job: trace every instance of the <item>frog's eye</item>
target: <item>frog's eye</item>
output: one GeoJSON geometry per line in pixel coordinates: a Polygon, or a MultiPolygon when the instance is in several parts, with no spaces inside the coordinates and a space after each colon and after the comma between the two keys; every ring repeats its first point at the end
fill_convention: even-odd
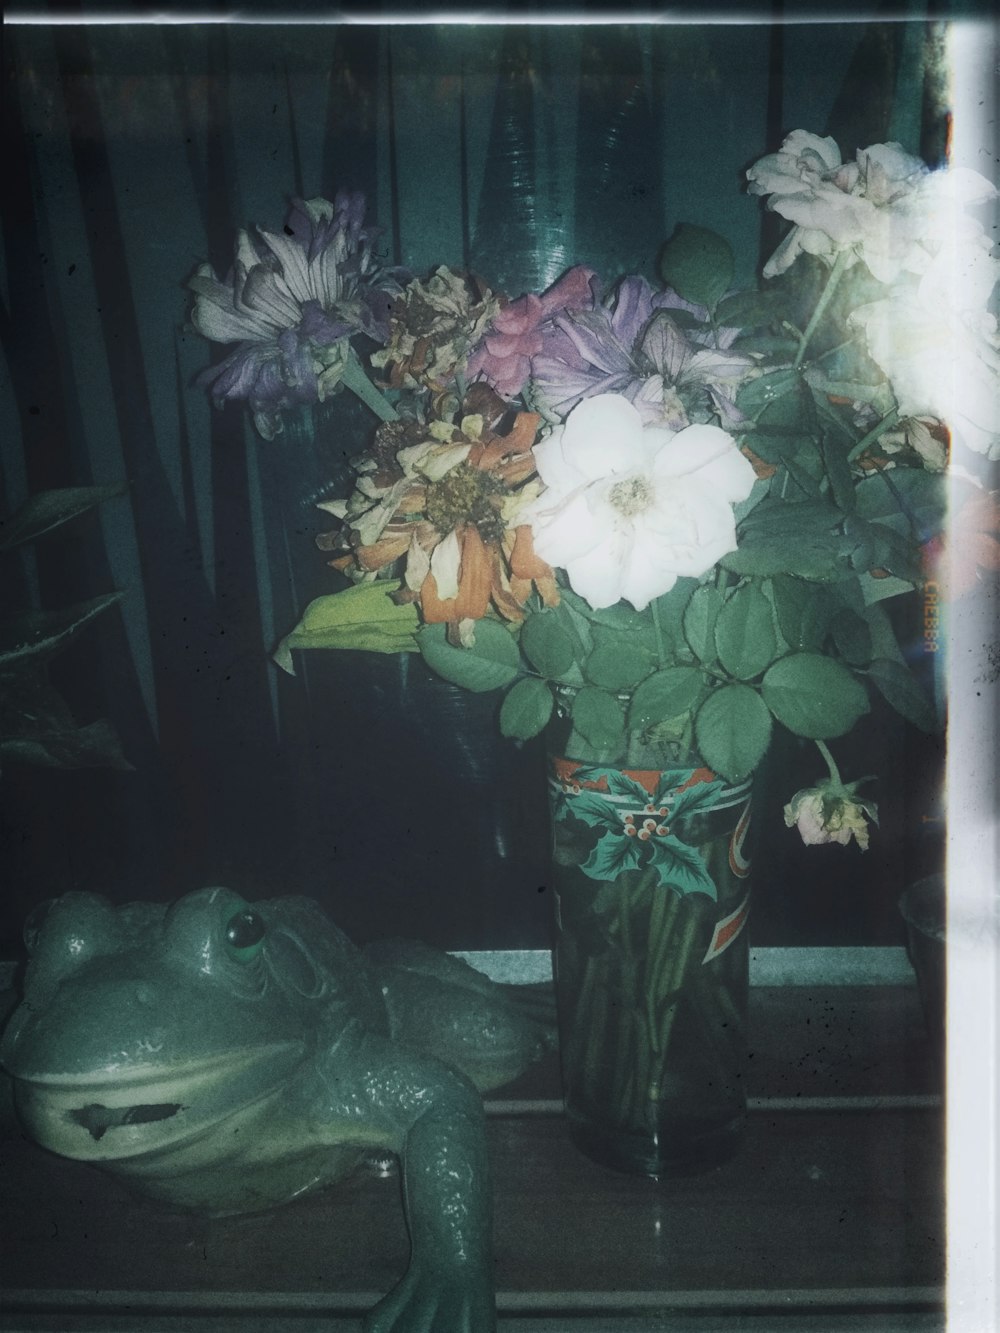
{"type": "Polygon", "coordinates": [[[246,906],[231,917],[225,926],[225,939],[232,957],[243,964],[253,960],[261,950],[266,932],[266,926],[261,914],[246,906]]]}

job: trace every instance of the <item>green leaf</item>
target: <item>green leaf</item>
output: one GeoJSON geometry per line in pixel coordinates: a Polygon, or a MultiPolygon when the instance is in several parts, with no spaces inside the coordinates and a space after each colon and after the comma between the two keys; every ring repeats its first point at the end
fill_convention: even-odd
{"type": "Polygon", "coordinates": [[[629,731],[642,731],[657,723],[691,711],[700,699],[705,687],[705,677],[698,668],[681,665],[662,669],[649,676],[636,688],[629,707],[628,720],[629,731]]]}
{"type": "Polygon", "coordinates": [[[717,900],[718,891],[703,858],[696,848],[682,842],[676,838],[668,835],[651,837],[647,845],[653,852],[649,863],[657,872],[659,884],[682,895],[697,892],[706,893],[712,900],[717,900]]]}
{"type": "Polygon", "coordinates": [[[765,462],[777,464],[795,456],[803,449],[804,436],[802,431],[794,428],[784,428],[778,427],[773,429],[756,429],[746,434],[745,439],[750,448],[765,462]]]}
{"type": "Polygon", "coordinates": [[[849,731],[870,706],[865,688],[845,666],[822,654],[802,652],[790,655],[774,663],[764,677],[761,688],[764,701],[777,720],[795,734],[812,739],[823,739],[842,735],[849,731]]]}
{"type": "Polygon", "coordinates": [[[704,319],[697,316],[694,312],[678,307],[666,307],[654,313],[653,319],[667,319],[678,328],[685,332],[698,331],[704,333],[706,329],[706,323],[704,319]]]}
{"type": "Polygon", "coordinates": [[[81,726],[77,724],[67,703],[51,684],[41,662],[30,661],[0,674],[0,763],[12,762],[52,768],[69,769],[100,766],[121,770],[132,769],[122,752],[119,739],[111,723],[103,719],[81,726]]]}
{"type": "Polygon", "coordinates": [[[771,603],[759,587],[751,582],[736,588],[725,600],[719,612],[715,627],[715,639],[720,663],[729,674],[741,680],[749,680],[763,672],[778,653],[771,603]]]}
{"type": "Polygon", "coordinates": [[[873,660],[868,670],[868,674],[886,701],[903,717],[925,732],[933,732],[938,729],[938,720],[932,703],[911,672],[902,662],[886,658],[873,660]]]}
{"type": "Polygon", "coordinates": [[[575,656],[573,639],[560,623],[558,615],[549,611],[542,611],[528,617],[521,628],[520,642],[521,648],[532,665],[545,677],[555,679],[565,674],[573,665],[575,656]]]}
{"type": "Polygon", "coordinates": [[[709,665],[716,660],[715,626],[723,601],[721,593],[713,584],[703,584],[694,591],[683,614],[683,628],[688,644],[699,661],[709,665]]]}
{"type": "Polygon", "coordinates": [[[836,534],[818,532],[785,536],[756,531],[742,540],[737,550],[724,556],[720,562],[725,569],[746,576],[766,577],[793,573],[818,582],[834,582],[847,573],[843,539],[836,534]]]}
{"type": "Polygon", "coordinates": [[[607,777],[608,794],[620,797],[624,797],[635,802],[637,809],[643,809],[650,801],[650,794],[645,785],[630,777],[620,770],[608,770],[607,777]]]}
{"type": "Polygon", "coordinates": [[[505,736],[516,739],[527,740],[539,734],[550,720],[554,702],[552,692],[545,682],[535,677],[527,677],[515,682],[505,697],[500,712],[499,721],[501,733],[505,736]]]}
{"type": "Polygon", "coordinates": [[[617,809],[600,793],[583,791],[566,800],[566,814],[571,815],[588,827],[618,833],[622,831],[622,819],[617,809]]]}
{"type": "Polygon", "coordinates": [[[814,426],[816,418],[815,406],[811,395],[801,379],[797,379],[788,388],[765,401],[756,418],[758,430],[779,430],[783,429],[796,431],[801,435],[808,435],[814,426]]]}
{"type": "Polygon", "coordinates": [[[862,591],[866,604],[872,605],[892,597],[909,593],[914,590],[914,583],[894,576],[882,578],[877,578],[866,572],[859,576],[859,585],[862,591]]]}
{"type": "Polygon", "coordinates": [[[754,483],[749,494],[746,499],[733,505],[733,513],[738,527],[742,525],[749,515],[769,494],[771,483],[769,479],[757,478],[754,483]]]}
{"type": "Polygon", "coordinates": [[[520,653],[517,643],[509,631],[496,621],[483,619],[475,625],[475,644],[470,648],[452,646],[447,640],[446,627],[442,624],[426,625],[417,636],[418,647],[430,667],[445,679],[474,692],[484,692],[510,685],[520,673],[520,653]]]}
{"type": "Polygon", "coordinates": [[[706,782],[700,782],[692,786],[686,787],[675,795],[670,802],[669,821],[672,826],[689,819],[698,814],[711,810],[717,802],[719,793],[725,785],[721,780],[706,782]]]}
{"type": "Polygon", "coordinates": [[[780,318],[784,303],[780,293],[773,290],[751,290],[738,291],[721,301],[716,312],[716,320],[719,325],[725,327],[752,328],[771,323],[780,318]]]}
{"type": "Polygon", "coordinates": [[[889,526],[900,535],[913,537],[921,542],[940,529],[943,523],[947,499],[946,488],[942,474],[931,473],[922,468],[896,467],[879,472],[859,482],[855,488],[858,515],[862,518],[889,526]]]}
{"type": "MultiPolygon", "coordinates": [[[[895,629],[885,608],[876,602],[866,605],[865,614],[872,640],[872,659],[887,658],[901,663],[905,661],[905,656],[899,645],[895,629]]],[[[890,582],[890,580],[872,580],[873,583],[890,582]]],[[[906,585],[908,591],[911,585],[906,585]]]]}
{"type": "Polygon", "coordinates": [[[124,594],[116,592],[52,612],[34,611],[26,612],[0,626],[0,668],[5,668],[31,660],[42,661],[62,650],[98,615],[118,602],[124,594]]]}
{"type": "Polygon", "coordinates": [[[319,649],[362,650],[392,653],[417,650],[418,613],[414,603],[396,604],[390,595],[400,587],[399,580],[381,580],[352,586],[338,593],[325,595],[313,600],[306,608],[298,624],[279,642],[272,659],[289,674],[295,674],[291,649],[319,649]]]}
{"type": "Polygon", "coordinates": [[[692,655],[683,630],[683,613],[695,589],[700,586],[699,580],[691,577],[680,577],[669,591],[657,598],[643,614],[647,617],[652,631],[652,646],[656,659],[653,664],[665,666],[677,660],[690,661],[692,655]],[[659,640],[653,625],[654,615],[659,631],[659,640]],[[663,655],[661,660],[658,654],[661,650],[663,655]]]}
{"type": "Polygon", "coordinates": [[[771,497],[759,503],[742,525],[745,534],[756,533],[760,531],[777,534],[783,537],[804,536],[818,528],[828,531],[844,519],[841,511],[824,499],[805,501],[787,500],[771,497]]]}
{"type": "Polygon", "coordinates": [[[761,354],[779,362],[793,360],[799,346],[799,339],[777,334],[763,333],[752,333],[738,337],[731,345],[732,352],[748,354],[761,354]]]}
{"type": "Polygon", "coordinates": [[[866,606],[859,578],[846,578],[825,590],[825,595],[830,601],[831,605],[839,609],[847,609],[861,616],[865,615],[866,606]]]}
{"type": "Polygon", "coordinates": [[[780,575],[771,580],[772,591],[781,634],[793,651],[819,650],[826,636],[833,611],[825,588],[792,576],[780,575]]]}
{"type": "Polygon", "coordinates": [[[766,753],[770,740],[772,727],[771,716],[759,694],[750,686],[741,683],[724,685],[712,691],[699,710],[695,722],[695,735],[698,752],[710,768],[730,782],[741,782],[754,771],[766,753]]]}
{"type": "Polygon", "coordinates": [[[801,384],[800,372],[790,368],[783,368],[748,381],[741,387],[736,396],[736,405],[745,415],[754,418],[767,408],[781,401],[784,397],[797,391],[801,384]]]}
{"type": "Polygon", "coordinates": [[[612,691],[629,691],[651,672],[655,663],[653,655],[633,636],[619,634],[600,626],[595,626],[594,631],[595,646],[583,665],[584,674],[591,683],[612,691]]]}
{"type": "Polygon", "coordinates": [[[620,831],[615,833],[607,832],[599,839],[587,860],[580,865],[580,869],[592,879],[607,881],[614,880],[624,871],[638,868],[641,864],[643,844],[635,837],[629,837],[620,831]]]}
{"type": "Polygon", "coordinates": [[[723,237],[711,230],[689,224],[683,223],[678,225],[661,251],[659,267],[663,281],[684,299],[713,309],[732,284],[735,264],[732,248],[723,237]]]}
{"type": "Polygon", "coordinates": [[[621,705],[613,695],[595,686],[585,686],[577,692],[572,705],[572,725],[589,745],[600,751],[617,750],[624,741],[625,719],[621,705]]]}
{"type": "Polygon", "coordinates": [[[809,448],[803,448],[793,456],[787,456],[783,461],[783,466],[794,489],[789,492],[790,496],[795,496],[793,503],[799,503],[804,499],[814,502],[821,499],[825,474],[822,460],[814,441],[808,440],[809,448]]]}
{"type": "Polygon", "coordinates": [[[126,486],[122,484],[116,486],[63,488],[44,491],[31,496],[7,520],[0,520],[0,550],[6,550],[44,537],[98,505],[125,492],[126,486]]]}
{"type": "Polygon", "coordinates": [[[594,609],[582,598],[568,589],[560,589],[561,602],[565,602],[583,615],[589,622],[626,632],[643,629],[649,622],[648,616],[623,603],[618,603],[606,608],[594,609]]]}
{"type": "Polygon", "coordinates": [[[95,767],[105,767],[120,771],[131,771],[133,767],[124,756],[118,735],[110,721],[103,719],[81,726],[55,730],[33,729],[31,734],[4,738],[0,743],[0,764],[5,765],[9,762],[66,770],[95,767]]]}
{"type": "MultiPolygon", "coordinates": [[[[920,548],[917,542],[900,533],[899,528],[906,525],[901,515],[896,515],[898,521],[891,525],[889,520],[867,523],[863,525],[863,538],[854,556],[855,562],[864,557],[860,572],[868,572],[872,569],[888,570],[896,577],[915,584],[922,576],[922,564],[920,548]]],[[[856,523],[851,527],[855,541],[863,524],[856,523]]]]}
{"type": "MultiPolygon", "coordinates": [[[[873,401],[885,399],[888,405],[879,413],[883,416],[894,405],[891,393],[880,370],[863,348],[861,338],[857,335],[850,341],[839,345],[818,358],[806,371],[806,378],[820,391],[859,401],[873,401]]],[[[850,302],[844,314],[864,303],[861,299],[850,302]]],[[[870,299],[877,299],[874,293],[870,299]]]]}
{"type": "Polygon", "coordinates": [[[847,454],[844,448],[839,445],[827,434],[823,442],[822,451],[825,468],[834,501],[840,509],[848,514],[855,508],[855,499],[854,482],[850,465],[847,460],[847,454]]]}
{"type": "Polygon", "coordinates": [[[847,560],[856,543],[837,530],[844,517],[837,508],[824,500],[791,501],[770,498],[759,503],[741,525],[738,550],[724,556],[720,562],[724,568],[742,574],[764,577],[786,574],[819,581],[835,581],[849,573],[847,560]]]}
{"type": "Polygon", "coordinates": [[[833,378],[814,367],[805,370],[805,377],[818,401],[831,395],[854,402],[862,402],[872,405],[880,417],[886,415],[895,405],[891,390],[886,382],[877,383],[839,378],[833,378]]]}
{"type": "Polygon", "coordinates": [[[834,616],[831,627],[834,642],[841,656],[851,665],[857,667],[863,666],[870,662],[872,655],[872,637],[869,625],[865,617],[852,610],[844,609],[834,616]]]}

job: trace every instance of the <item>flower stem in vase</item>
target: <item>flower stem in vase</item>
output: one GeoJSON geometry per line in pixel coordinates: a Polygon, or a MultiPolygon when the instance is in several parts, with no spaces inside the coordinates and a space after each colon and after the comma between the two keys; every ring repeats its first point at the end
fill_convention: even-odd
{"type": "Polygon", "coordinates": [[[570,767],[564,760],[555,793],[556,967],[565,1106],[572,1139],[586,1154],[615,1169],[657,1177],[707,1169],[728,1157],[738,1145],[746,1113],[742,1080],[746,962],[744,865],[730,855],[732,840],[746,815],[746,791],[729,788],[703,767],[673,767],[661,770],[611,769],[602,761],[570,767]]]}
{"type": "Polygon", "coordinates": [[[706,918],[698,900],[678,900],[672,924],[674,928],[661,943],[661,952],[655,963],[662,974],[658,1042],[660,1061],[657,1083],[657,1097],[661,1100],[667,1097],[669,1081],[674,1072],[669,1058],[671,1038],[678,1016],[683,1010],[692,961],[697,953],[696,945],[700,927],[706,918]]]}

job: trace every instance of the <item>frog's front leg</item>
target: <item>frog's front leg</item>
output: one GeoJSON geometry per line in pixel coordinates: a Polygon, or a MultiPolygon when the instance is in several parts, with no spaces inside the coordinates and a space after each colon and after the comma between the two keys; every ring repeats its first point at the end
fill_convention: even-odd
{"type": "Polygon", "coordinates": [[[343,1129],[343,1114],[356,1121],[357,1141],[390,1148],[401,1156],[405,1214],[411,1242],[410,1265],[402,1281],[371,1311],[364,1325],[365,1333],[492,1333],[496,1326],[492,1252],[492,1200],[484,1114],[480,1095],[466,1077],[433,1058],[403,1049],[384,1038],[365,1033],[350,1050],[337,1047],[323,1081],[334,1096],[330,1110],[343,1129]]]}

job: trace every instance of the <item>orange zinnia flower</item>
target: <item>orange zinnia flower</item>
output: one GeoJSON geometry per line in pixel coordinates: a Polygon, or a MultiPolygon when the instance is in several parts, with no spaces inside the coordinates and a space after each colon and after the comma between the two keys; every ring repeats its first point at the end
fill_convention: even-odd
{"type": "Polygon", "coordinates": [[[548,606],[558,601],[553,569],[533,552],[530,528],[515,521],[522,492],[535,474],[532,447],[540,418],[536,413],[513,411],[488,385],[476,383],[467,393],[458,426],[434,421],[416,444],[407,444],[390,458],[384,437],[362,464],[358,489],[350,501],[325,506],[347,521],[349,550],[331,563],[340,568],[375,573],[404,558],[403,585],[396,599],[418,601],[425,623],[455,623],[484,616],[492,605],[506,620],[523,620],[523,606],[534,587],[548,606]]]}

